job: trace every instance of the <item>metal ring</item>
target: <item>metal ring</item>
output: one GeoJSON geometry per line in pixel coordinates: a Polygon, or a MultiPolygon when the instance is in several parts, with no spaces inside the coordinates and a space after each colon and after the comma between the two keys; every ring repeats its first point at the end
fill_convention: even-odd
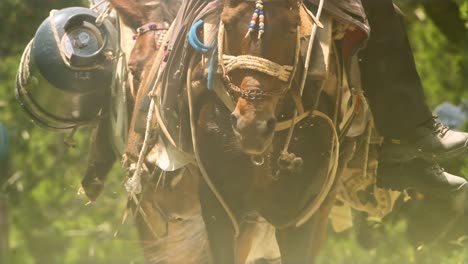
{"type": "Polygon", "coordinates": [[[251,162],[256,166],[262,166],[264,164],[265,160],[263,156],[259,155],[252,155],[251,158],[251,162]]]}

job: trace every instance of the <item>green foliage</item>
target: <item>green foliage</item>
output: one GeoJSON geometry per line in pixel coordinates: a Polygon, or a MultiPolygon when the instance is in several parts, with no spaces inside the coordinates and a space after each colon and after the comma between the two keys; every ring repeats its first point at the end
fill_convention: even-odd
{"type": "Polygon", "coordinates": [[[409,32],[416,62],[425,90],[427,99],[430,106],[434,107],[443,101],[447,101],[458,104],[462,98],[468,98],[468,75],[467,77],[468,54],[451,43],[446,39],[429,19],[423,19],[417,23],[412,23],[409,32]]]}
{"type": "Polygon", "coordinates": [[[466,22],[466,26],[468,29],[468,0],[461,0],[460,3],[460,12],[462,17],[466,22]]]}
{"type": "Polygon", "coordinates": [[[130,222],[120,228],[120,222],[126,207],[126,197],[121,185],[123,173],[118,163],[112,172],[105,192],[96,203],[88,205],[84,196],[77,194],[87,163],[87,151],[89,130],[84,130],[77,133],[74,138],[77,144],[76,148],[69,148],[63,143],[67,135],[54,133],[35,126],[30,121],[20,107],[14,96],[14,78],[19,60],[19,56],[12,56],[4,60],[0,67],[1,74],[7,76],[8,82],[0,84],[0,99],[5,100],[7,107],[0,112],[0,119],[10,129],[11,145],[10,168],[2,173],[1,190],[8,195],[10,206],[10,232],[11,264],[36,264],[91,263],[95,264],[118,263],[141,263],[141,254],[134,228],[130,222]],[[119,229],[123,230],[116,238],[113,234],[119,229]]]}
{"type": "MultiPolygon", "coordinates": [[[[352,229],[337,234],[330,230],[330,236],[327,240],[324,250],[317,263],[324,264],[348,263],[365,264],[393,264],[397,263],[408,264],[455,264],[468,263],[468,250],[464,244],[457,245],[454,240],[444,243],[436,243],[416,244],[410,243],[411,239],[408,232],[408,225],[406,220],[400,216],[395,219],[395,215],[389,215],[390,219],[377,223],[371,221],[367,222],[363,215],[356,213],[354,216],[355,223],[352,229]]],[[[441,234],[433,229],[424,231],[430,236],[434,238],[441,234]]]]}
{"type": "Polygon", "coordinates": [[[55,9],[59,9],[70,6],[83,6],[83,3],[88,3],[83,0],[2,0],[0,3],[0,20],[2,24],[2,29],[0,33],[2,40],[0,43],[0,56],[20,53],[24,48],[24,43],[26,43],[33,37],[35,30],[38,26],[49,14],[50,10],[55,9]]]}

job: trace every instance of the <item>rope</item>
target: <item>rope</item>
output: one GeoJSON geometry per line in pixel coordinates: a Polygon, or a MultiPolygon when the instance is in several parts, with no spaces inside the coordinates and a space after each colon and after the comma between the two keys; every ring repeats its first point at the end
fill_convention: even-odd
{"type": "MultiPolygon", "coordinates": [[[[301,90],[301,96],[303,91],[307,77],[308,70],[310,65],[310,60],[312,52],[313,44],[316,34],[318,26],[319,25],[315,22],[312,28],[311,35],[309,40],[307,52],[304,65],[304,72],[301,81],[300,86],[299,86],[301,90]]],[[[324,0],[320,0],[316,16],[315,15],[315,20],[320,21],[321,11],[322,13],[323,8],[324,0]]],[[[313,14],[312,17],[314,17],[313,14]]]]}
{"type": "Polygon", "coordinates": [[[234,70],[239,69],[246,69],[255,70],[269,75],[277,78],[282,81],[287,82],[289,79],[294,68],[293,66],[287,65],[283,65],[283,66],[269,60],[263,58],[250,55],[245,55],[235,56],[227,55],[223,54],[222,57],[225,70],[227,74],[234,70]]]}
{"type": "MultiPolygon", "coordinates": [[[[282,155],[287,155],[289,146],[293,135],[296,120],[298,117],[298,111],[297,106],[294,110],[292,119],[290,120],[291,124],[289,128],[288,135],[287,135],[285,144],[282,151],[282,155]]],[[[296,57],[295,64],[296,66],[299,62],[300,46],[300,31],[298,28],[297,40],[298,42],[296,50],[296,57]]],[[[300,92],[298,97],[302,98],[302,93],[300,92]]],[[[290,81],[290,87],[292,84],[292,77],[290,81]]],[[[303,73],[306,74],[306,72],[303,73]]]]}
{"type": "MultiPolygon", "coordinates": [[[[325,120],[332,130],[332,156],[334,156],[333,161],[329,163],[329,172],[326,180],[316,199],[308,207],[300,217],[296,221],[296,226],[302,225],[312,217],[320,207],[328,195],[332,187],[335,180],[339,159],[339,139],[334,122],[325,114],[314,109],[312,111],[312,117],[317,116],[325,120]]],[[[301,98],[302,97],[309,67],[312,48],[316,33],[318,24],[314,23],[312,30],[307,53],[301,82],[299,88],[301,98]]],[[[292,137],[295,126],[294,125],[298,113],[296,108],[295,109],[290,128],[282,154],[286,155],[288,154],[288,150],[292,137]]],[[[324,0],[321,0],[317,12],[316,19],[319,21],[321,14],[324,0]]]]}
{"type": "Polygon", "coordinates": [[[214,77],[215,69],[218,63],[217,58],[217,53],[216,55],[217,50],[215,49],[213,49],[211,54],[210,59],[208,70],[207,82],[207,86],[209,90],[213,90],[213,81],[214,77]]]}
{"type": "MultiPolygon", "coordinates": [[[[159,83],[161,80],[161,74],[158,75],[150,92],[151,97],[152,96],[150,104],[146,121],[146,128],[142,147],[141,147],[139,155],[134,174],[129,178],[125,184],[126,191],[130,193],[140,193],[142,188],[141,185],[141,176],[144,157],[147,151],[149,146],[148,142],[151,136],[151,122],[153,118],[153,114],[155,113],[155,100],[153,96],[154,95],[159,83]]],[[[164,55],[164,49],[160,49],[157,54],[153,67],[159,67],[164,55]]],[[[174,22],[169,29],[164,42],[166,42],[171,34],[174,27],[174,22]]],[[[144,83],[144,85],[151,85],[150,81],[144,83]]],[[[163,123],[159,124],[162,128],[163,123]]]]}
{"type": "Polygon", "coordinates": [[[235,239],[239,236],[240,231],[240,227],[238,222],[233,212],[221,195],[214,184],[211,180],[204,166],[200,157],[197,141],[197,133],[195,117],[193,106],[192,89],[192,80],[191,78],[193,66],[195,63],[196,54],[191,59],[188,69],[187,76],[187,89],[189,109],[190,119],[190,123],[192,139],[193,149],[198,166],[200,170],[202,176],[205,182],[213,193],[224,209],[231,221],[233,225],[235,239]]]}
{"type": "MultiPolygon", "coordinates": [[[[22,54],[19,66],[18,73],[18,86],[16,90],[19,99],[24,110],[31,116],[34,123],[38,125],[49,129],[58,130],[62,130],[73,129],[78,126],[85,125],[83,124],[89,123],[84,121],[78,122],[74,122],[74,124],[70,124],[68,123],[62,126],[48,123],[44,119],[39,117],[36,112],[38,106],[36,102],[30,98],[29,92],[25,87],[29,80],[30,74],[31,49],[34,41],[34,37],[28,44],[22,54]],[[24,97],[27,97],[26,102],[24,101],[24,97]]],[[[97,121],[100,117],[100,113],[96,119],[97,121]]]]}
{"type": "Polygon", "coordinates": [[[298,123],[311,115],[311,111],[307,111],[302,114],[298,116],[296,116],[292,119],[280,122],[277,123],[275,129],[276,132],[285,130],[291,127],[292,126],[294,126],[298,123]]]}
{"type": "Polygon", "coordinates": [[[97,17],[95,22],[97,26],[101,26],[104,21],[110,14],[113,8],[112,7],[109,2],[106,2],[105,5],[106,5],[103,11],[101,11],[97,17]]]}
{"type": "Polygon", "coordinates": [[[205,22],[201,19],[195,23],[191,26],[188,36],[189,44],[198,52],[204,54],[208,53],[211,50],[210,58],[209,62],[207,82],[207,86],[209,90],[213,90],[213,79],[215,68],[217,64],[216,53],[216,41],[213,45],[209,46],[201,42],[197,34],[198,28],[205,22]]]}
{"type": "MultiPolygon", "coordinates": [[[[232,56],[223,54],[224,50],[224,26],[221,21],[218,37],[218,52],[219,60],[223,62],[220,66],[222,70],[223,76],[227,83],[231,83],[229,78],[228,73],[236,69],[247,69],[259,71],[289,83],[288,91],[290,88],[293,80],[290,76],[294,76],[297,67],[286,65],[282,66],[266,59],[250,55],[232,56]]],[[[299,226],[305,223],[320,207],[328,195],[332,187],[336,177],[339,159],[339,139],[335,125],[332,120],[328,116],[321,112],[314,109],[311,112],[313,117],[317,116],[325,120],[332,130],[332,149],[331,160],[329,164],[327,177],[322,189],[314,200],[299,217],[294,220],[295,225],[299,226]]],[[[310,64],[310,58],[312,47],[318,24],[314,23],[312,31],[306,60],[307,64],[303,73],[301,84],[299,85],[300,96],[302,96],[305,84],[305,79],[307,78],[308,64],[310,64]]],[[[285,121],[290,123],[287,139],[283,151],[284,154],[288,154],[288,150],[292,137],[295,124],[308,115],[302,115],[297,119],[298,112],[296,108],[293,117],[290,121],[285,121]]],[[[298,40],[295,52],[295,65],[298,64],[300,48],[300,36],[298,32],[298,40]]],[[[320,17],[324,0],[321,0],[317,14],[317,21],[320,17]]],[[[236,230],[236,219],[232,216],[234,227],[236,230]]],[[[227,212],[230,217],[227,205],[222,204],[227,212]]],[[[203,175],[207,172],[202,172],[203,176],[208,178],[208,175],[203,175]]],[[[222,197],[217,197],[222,203],[222,197]]]]}
{"type": "Polygon", "coordinates": [[[153,119],[155,104],[154,100],[151,100],[147,117],[146,122],[146,127],[143,144],[139,154],[139,156],[134,174],[131,178],[129,178],[125,184],[126,191],[131,194],[137,193],[138,195],[142,190],[141,181],[142,165],[144,158],[143,158],[148,149],[149,145],[148,141],[151,136],[151,129],[148,128],[151,127],[151,122],[153,119]]]}
{"type": "MultiPolygon", "coordinates": [[[[304,69],[300,85],[299,86],[299,96],[302,97],[305,85],[305,82],[307,78],[309,65],[310,63],[310,58],[314,39],[315,39],[316,32],[318,25],[314,23],[311,34],[308,47],[308,51],[306,57],[306,64],[304,65],[304,69]]],[[[294,125],[291,125],[291,127],[288,133],[285,145],[283,149],[283,153],[287,153],[290,143],[291,142],[294,130],[294,125]]],[[[317,12],[316,19],[319,21],[323,5],[324,0],[320,0],[319,8],[317,12]]],[[[292,124],[294,124],[294,120],[295,120],[298,114],[297,109],[295,109],[292,120],[292,124]]],[[[312,113],[315,113],[316,106],[315,104],[313,110],[312,108],[312,113]]],[[[316,104],[317,104],[319,96],[318,94],[317,97],[316,104]]]]}
{"type": "Polygon", "coordinates": [[[107,3],[107,0],[100,0],[99,2],[95,3],[93,2],[95,1],[90,0],[92,1],[90,1],[92,5],[91,4],[90,9],[98,9],[100,5],[105,4],[103,3],[107,3]]]}
{"type": "MultiPolygon", "coordinates": [[[[232,56],[224,54],[224,31],[225,33],[224,25],[221,20],[218,33],[218,60],[223,62],[220,65],[224,81],[230,85],[228,87],[233,86],[228,75],[232,71],[236,69],[248,69],[258,71],[277,78],[282,81],[290,83],[286,89],[287,91],[290,88],[292,83],[292,76],[294,76],[296,67],[288,65],[281,65],[266,59],[260,57],[249,55],[232,56]]],[[[294,65],[297,65],[300,49],[300,42],[299,44],[300,37],[298,32],[298,40],[295,51],[295,61],[294,65]]]]}
{"type": "Polygon", "coordinates": [[[29,67],[31,55],[31,49],[34,38],[28,43],[22,55],[20,62],[20,66],[18,71],[19,81],[21,88],[23,88],[26,84],[29,79],[30,75],[30,71],[29,67]]]}
{"type": "Polygon", "coordinates": [[[204,54],[208,52],[210,49],[214,48],[214,45],[208,46],[201,42],[198,37],[197,32],[198,28],[202,25],[203,25],[203,20],[201,19],[196,22],[191,27],[188,35],[188,39],[190,44],[196,51],[204,54]]]}
{"type": "Polygon", "coordinates": [[[325,120],[332,130],[332,148],[331,158],[332,162],[329,163],[329,171],[323,187],[315,199],[313,203],[309,205],[302,215],[297,220],[296,225],[297,227],[303,224],[311,218],[316,212],[320,207],[325,200],[333,186],[336,177],[339,161],[339,148],[340,144],[338,135],[334,124],[332,120],[325,114],[319,111],[314,110],[313,115],[321,118],[325,120]]]}

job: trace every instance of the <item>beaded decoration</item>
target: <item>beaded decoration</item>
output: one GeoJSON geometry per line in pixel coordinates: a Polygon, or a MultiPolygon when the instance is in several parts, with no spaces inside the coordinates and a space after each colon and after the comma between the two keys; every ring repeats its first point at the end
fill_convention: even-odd
{"type": "Polygon", "coordinates": [[[156,33],[155,37],[157,42],[156,45],[158,50],[162,44],[162,40],[163,40],[165,34],[169,28],[169,24],[165,22],[161,23],[157,23],[151,22],[149,23],[144,25],[138,28],[137,27],[136,33],[137,34],[133,35],[133,40],[135,40],[140,36],[146,33],[151,31],[156,32],[156,33]]]}
{"type": "Polygon", "coordinates": [[[254,31],[258,21],[258,39],[260,39],[263,34],[265,29],[264,18],[263,4],[263,0],[256,0],[255,5],[256,5],[255,10],[252,16],[252,18],[250,22],[248,31],[246,35],[246,37],[252,32],[254,31]]]}

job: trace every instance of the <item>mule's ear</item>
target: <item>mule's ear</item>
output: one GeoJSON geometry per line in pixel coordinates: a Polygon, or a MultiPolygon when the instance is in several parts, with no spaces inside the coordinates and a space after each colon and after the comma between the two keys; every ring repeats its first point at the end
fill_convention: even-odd
{"type": "Polygon", "coordinates": [[[136,30],[139,27],[148,22],[148,18],[149,16],[147,11],[148,7],[146,7],[135,0],[109,0],[112,7],[117,11],[119,15],[122,19],[124,23],[131,28],[136,30]]]}

